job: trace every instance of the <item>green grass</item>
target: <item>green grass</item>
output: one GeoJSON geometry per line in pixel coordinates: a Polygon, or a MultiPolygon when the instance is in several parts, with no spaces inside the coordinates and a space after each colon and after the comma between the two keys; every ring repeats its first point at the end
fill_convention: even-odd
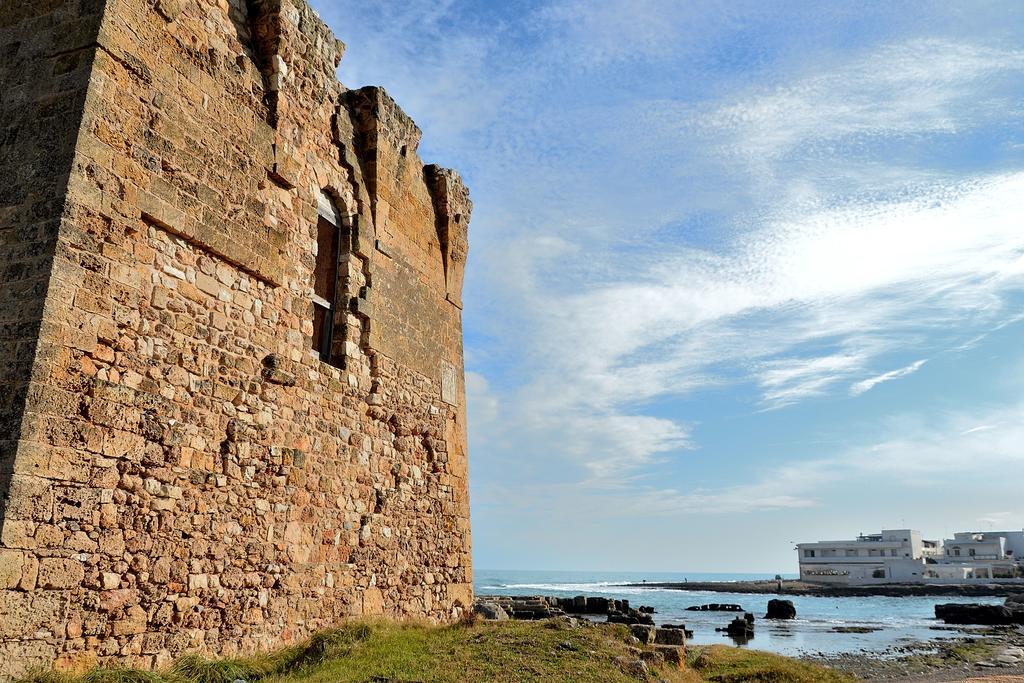
{"type": "Polygon", "coordinates": [[[308,667],[266,679],[266,683],[365,683],[375,678],[442,683],[468,681],[636,681],[620,670],[614,659],[618,656],[628,656],[626,628],[559,628],[555,622],[507,622],[500,624],[433,628],[416,625],[380,625],[373,627],[371,638],[339,658],[327,658],[318,666],[308,667]]]}
{"type": "Polygon", "coordinates": [[[701,677],[695,680],[712,681],[722,683],[757,682],[762,683],[848,683],[858,680],[851,675],[813,664],[761,651],[736,648],[722,645],[704,647],[690,647],[688,654],[688,667],[701,677]]]}
{"type": "MultiPolygon", "coordinates": [[[[303,644],[266,654],[230,659],[208,659],[195,654],[182,657],[167,671],[151,673],[120,669],[98,669],[76,677],[48,672],[27,678],[23,683],[230,683],[239,679],[252,683],[370,683],[376,680],[431,683],[494,681],[512,683],[522,681],[629,683],[639,679],[623,670],[622,661],[637,661],[638,649],[629,643],[629,631],[623,626],[590,626],[570,628],[561,622],[510,622],[431,627],[419,624],[351,623],[341,628],[317,634],[303,644]]],[[[770,683],[843,682],[855,680],[830,670],[765,653],[720,646],[691,648],[689,668],[649,664],[649,681],[663,680],[672,683],[696,683],[700,681],[761,681],[770,683]]]]}
{"type": "Polygon", "coordinates": [[[923,669],[947,667],[951,661],[963,664],[974,664],[994,657],[1000,649],[999,644],[982,638],[972,640],[955,641],[950,643],[939,642],[935,644],[938,648],[938,652],[930,652],[922,654],[915,654],[901,660],[907,667],[923,669]]]}

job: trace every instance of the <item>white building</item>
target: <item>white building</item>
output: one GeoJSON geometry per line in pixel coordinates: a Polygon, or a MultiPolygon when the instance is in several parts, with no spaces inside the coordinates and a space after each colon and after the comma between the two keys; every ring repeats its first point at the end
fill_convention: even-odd
{"type": "Polygon", "coordinates": [[[975,580],[1024,580],[1024,531],[1004,532],[960,532],[944,542],[924,540],[918,530],[897,529],[869,535],[861,535],[852,540],[797,544],[801,580],[823,583],[848,584],[944,582],[963,582],[975,580]]]}
{"type": "Polygon", "coordinates": [[[894,530],[883,530],[880,534],[862,535],[852,540],[797,544],[801,580],[835,583],[912,582],[924,580],[925,557],[934,557],[939,551],[939,543],[923,540],[919,531],[907,529],[894,530]]]}
{"type": "Polygon", "coordinates": [[[1024,558],[1024,531],[990,531],[986,532],[959,532],[954,534],[954,538],[944,540],[944,555],[938,560],[943,571],[949,566],[960,567],[968,566],[973,570],[967,578],[1011,579],[1020,576],[1021,562],[1024,558]]]}

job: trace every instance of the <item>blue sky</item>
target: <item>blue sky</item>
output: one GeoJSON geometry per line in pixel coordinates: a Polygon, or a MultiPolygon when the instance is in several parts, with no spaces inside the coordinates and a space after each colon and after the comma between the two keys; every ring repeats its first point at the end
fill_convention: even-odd
{"type": "Polygon", "coordinates": [[[792,543],[906,525],[937,537],[959,529],[1024,527],[1024,116],[1024,5],[1016,2],[687,2],[640,0],[501,2],[312,0],[348,48],[338,75],[347,86],[383,85],[424,130],[421,157],[462,171],[475,202],[464,296],[475,562],[479,568],[711,571],[796,571],[792,543]]]}

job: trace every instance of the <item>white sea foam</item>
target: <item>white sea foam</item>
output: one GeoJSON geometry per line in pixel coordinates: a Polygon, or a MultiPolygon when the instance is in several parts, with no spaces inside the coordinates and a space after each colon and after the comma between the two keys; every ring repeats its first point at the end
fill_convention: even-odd
{"type": "Polygon", "coordinates": [[[643,592],[650,592],[650,589],[623,587],[620,583],[610,582],[596,582],[594,583],[516,583],[482,586],[484,590],[535,590],[582,593],[591,592],[609,592],[613,591],[617,594],[639,594],[643,592]]]}

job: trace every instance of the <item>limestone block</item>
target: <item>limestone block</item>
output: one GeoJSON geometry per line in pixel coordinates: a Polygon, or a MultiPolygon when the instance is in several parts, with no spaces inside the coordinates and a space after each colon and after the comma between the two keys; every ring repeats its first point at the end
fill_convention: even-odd
{"type": "Polygon", "coordinates": [[[383,595],[379,589],[375,588],[368,588],[363,591],[362,598],[362,616],[378,616],[384,614],[384,602],[383,595]]]}
{"type": "Polygon", "coordinates": [[[656,630],[655,643],[662,645],[685,645],[685,633],[683,629],[668,629],[660,628],[656,630]]]}
{"type": "Polygon", "coordinates": [[[25,553],[14,550],[0,549],[0,590],[7,590],[17,588],[22,581],[23,567],[25,559],[25,553]]]}
{"type": "Polygon", "coordinates": [[[5,524],[11,520],[33,520],[39,522],[49,521],[52,517],[54,501],[54,494],[47,480],[33,476],[16,474],[11,477],[11,483],[5,515],[5,524]]]}
{"type": "Polygon", "coordinates": [[[685,662],[685,647],[674,645],[655,645],[655,651],[661,654],[666,662],[674,665],[681,668],[685,662]]]}
{"type": "Polygon", "coordinates": [[[26,553],[23,559],[22,572],[22,576],[18,587],[22,590],[30,591],[36,588],[39,565],[39,560],[32,554],[26,553]]]}
{"type": "Polygon", "coordinates": [[[26,520],[10,519],[6,520],[0,533],[0,543],[7,548],[18,548],[27,549],[36,547],[36,541],[34,537],[36,527],[36,523],[26,520]]]}
{"type": "Polygon", "coordinates": [[[181,13],[183,8],[182,4],[184,0],[157,0],[155,7],[157,11],[166,21],[175,21],[181,13]]]}
{"type": "Polygon", "coordinates": [[[63,599],[58,593],[51,591],[33,593],[9,591],[0,591],[0,640],[29,639],[41,632],[57,633],[62,628],[64,608],[63,599]]]}
{"type": "Polygon", "coordinates": [[[50,558],[40,560],[37,580],[40,588],[57,589],[63,589],[72,588],[80,585],[85,577],[84,567],[81,562],[72,559],[50,558]]]}
{"type": "Polygon", "coordinates": [[[655,640],[655,627],[650,625],[640,624],[634,624],[629,627],[631,634],[639,640],[641,644],[652,644],[655,640]]]}
{"type": "Polygon", "coordinates": [[[95,651],[82,651],[63,654],[53,662],[53,668],[57,671],[74,676],[82,675],[98,666],[98,657],[95,651]]]}
{"type": "Polygon", "coordinates": [[[45,669],[54,661],[56,650],[53,643],[47,641],[34,639],[20,641],[0,642],[0,673],[15,677],[24,676],[30,672],[45,669]]]}
{"type": "Polygon", "coordinates": [[[135,605],[128,608],[125,616],[114,620],[113,625],[113,634],[117,636],[132,635],[140,634],[145,632],[147,628],[147,616],[146,611],[139,606],[135,605]]]}

